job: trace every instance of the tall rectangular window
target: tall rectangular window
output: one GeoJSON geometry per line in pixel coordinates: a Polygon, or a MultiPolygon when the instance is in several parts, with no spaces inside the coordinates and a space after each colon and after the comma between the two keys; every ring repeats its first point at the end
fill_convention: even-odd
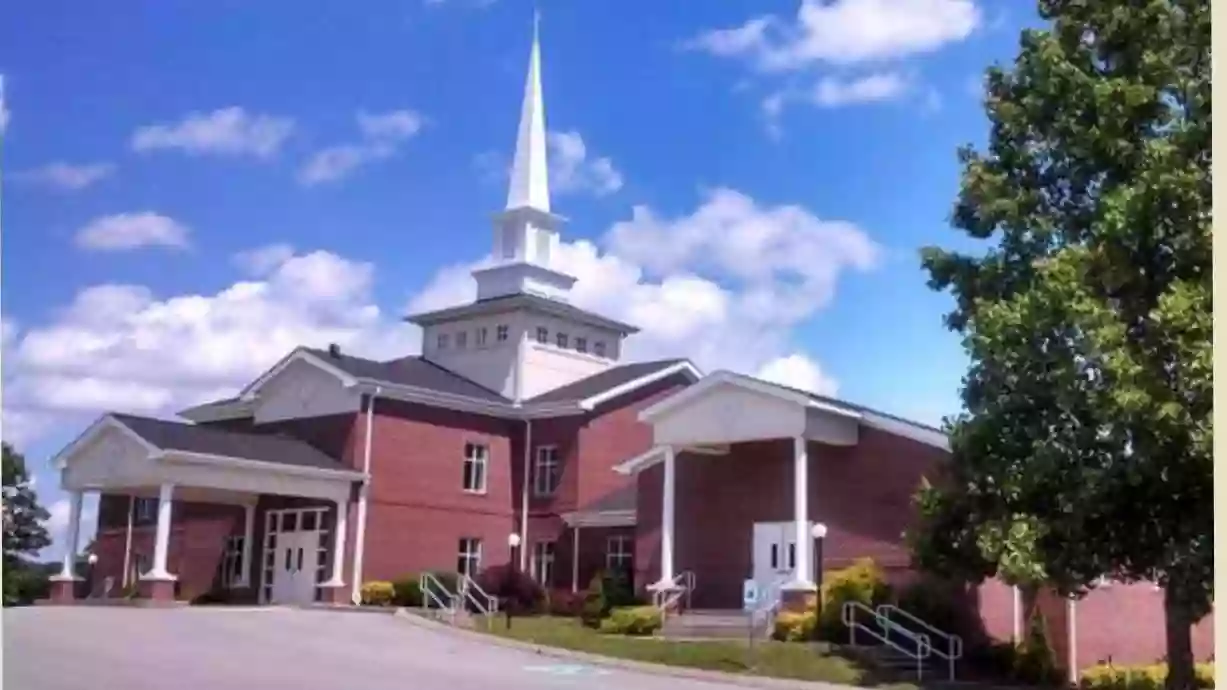
{"type": "Polygon", "coordinates": [[[536,330],[536,338],[537,342],[543,344],[548,343],[548,330],[544,327],[538,327],[536,330]]]}
{"type": "Polygon", "coordinates": [[[626,535],[615,535],[607,538],[606,559],[606,569],[612,572],[630,573],[631,569],[633,556],[633,541],[631,537],[626,535]]]}
{"type": "Polygon", "coordinates": [[[461,331],[456,334],[455,342],[458,349],[464,349],[467,345],[467,331],[461,331]]]}
{"type": "Polygon", "coordinates": [[[134,503],[133,509],[134,515],[134,522],[138,524],[156,522],[157,514],[158,499],[149,497],[136,497],[134,503]]]}
{"type": "Polygon", "coordinates": [[[536,450],[534,469],[534,493],[539,496],[551,496],[557,489],[561,470],[558,447],[554,446],[539,446],[536,450]]]}
{"type": "Polygon", "coordinates": [[[532,575],[537,582],[543,586],[549,586],[553,581],[553,577],[555,554],[555,542],[536,542],[533,546],[531,569],[532,575]]]}
{"type": "Polygon", "coordinates": [[[476,335],[476,345],[479,347],[485,346],[487,343],[488,330],[486,327],[482,327],[477,330],[476,335]]]}
{"type": "Polygon", "coordinates": [[[556,334],[556,343],[559,348],[568,348],[568,335],[564,333],[560,332],[556,334]]]}
{"type": "Polygon", "coordinates": [[[466,443],[464,452],[463,475],[463,488],[466,492],[477,493],[486,493],[486,479],[488,459],[488,448],[484,445],[472,443],[466,443]]]}
{"type": "Polygon", "coordinates": [[[482,550],[481,540],[476,538],[461,538],[459,541],[457,567],[457,573],[471,577],[476,577],[480,571],[482,550]]]}
{"type": "Polygon", "coordinates": [[[509,336],[509,329],[508,325],[504,324],[499,324],[496,329],[496,339],[499,343],[508,340],[509,336]]]}
{"type": "Polygon", "coordinates": [[[437,337],[437,349],[443,350],[447,348],[449,343],[449,338],[448,334],[444,333],[440,333],[437,337]]]}
{"type": "Polygon", "coordinates": [[[586,338],[580,337],[575,338],[575,346],[577,351],[581,353],[586,353],[588,350],[588,343],[586,338]]]}
{"type": "Polygon", "coordinates": [[[606,347],[604,341],[596,341],[594,344],[594,353],[599,356],[604,357],[606,353],[606,347]]]}
{"type": "Polygon", "coordinates": [[[244,569],[246,565],[243,561],[243,550],[245,537],[241,535],[231,535],[227,539],[221,566],[221,583],[226,588],[233,588],[242,582],[244,569]]]}

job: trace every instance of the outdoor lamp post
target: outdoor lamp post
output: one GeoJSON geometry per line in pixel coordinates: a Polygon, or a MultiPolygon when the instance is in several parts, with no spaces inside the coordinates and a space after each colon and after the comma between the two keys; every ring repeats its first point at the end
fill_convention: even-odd
{"type": "Polygon", "coordinates": [[[816,522],[811,529],[811,534],[814,540],[814,575],[817,588],[817,616],[821,621],[822,609],[823,559],[823,545],[827,532],[827,526],[821,522],[816,522]]]}
{"type": "Polygon", "coordinates": [[[513,532],[508,536],[509,558],[503,575],[502,594],[505,617],[505,625],[507,629],[511,629],[512,613],[512,601],[515,585],[515,574],[516,552],[522,543],[519,534],[513,532]]]}
{"type": "Polygon", "coordinates": [[[94,578],[95,566],[98,561],[98,555],[95,553],[90,553],[87,558],[88,567],[87,570],[87,597],[93,596],[94,584],[94,578]]]}

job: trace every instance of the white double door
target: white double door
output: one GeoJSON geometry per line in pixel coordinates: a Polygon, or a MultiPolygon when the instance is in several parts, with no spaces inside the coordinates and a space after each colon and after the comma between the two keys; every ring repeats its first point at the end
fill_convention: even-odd
{"type": "Polygon", "coordinates": [[[299,531],[278,534],[275,550],[271,599],[273,604],[302,604],[314,602],[319,552],[319,533],[315,531],[299,531]]]}
{"type": "MultiPolygon", "coordinates": [[[[752,565],[753,577],[760,591],[765,592],[771,589],[777,590],[782,585],[794,580],[798,564],[797,560],[802,550],[798,549],[796,523],[792,521],[785,522],[760,522],[753,525],[753,546],[752,565]]],[[[807,523],[805,533],[809,535],[810,527],[807,523]]]]}

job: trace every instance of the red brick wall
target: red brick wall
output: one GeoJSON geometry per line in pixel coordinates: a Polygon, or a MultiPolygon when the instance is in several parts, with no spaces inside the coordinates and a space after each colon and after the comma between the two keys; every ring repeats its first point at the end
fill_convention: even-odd
{"type": "MultiPolygon", "coordinates": [[[[1148,583],[1125,584],[1113,583],[1107,587],[1094,590],[1076,604],[1075,620],[1077,633],[1076,651],[1078,665],[1082,668],[1110,660],[1115,664],[1149,664],[1161,659],[1165,654],[1163,593],[1148,583]]],[[[1208,615],[1195,626],[1193,632],[1193,652],[1198,661],[1212,658],[1214,634],[1213,615],[1208,615]]]]}

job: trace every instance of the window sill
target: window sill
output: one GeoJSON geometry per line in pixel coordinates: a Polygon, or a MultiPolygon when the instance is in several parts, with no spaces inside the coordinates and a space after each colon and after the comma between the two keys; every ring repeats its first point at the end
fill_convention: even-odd
{"type": "Polygon", "coordinates": [[[462,492],[467,495],[484,496],[488,494],[488,491],[484,489],[480,490],[466,489],[462,489],[462,492]]]}

